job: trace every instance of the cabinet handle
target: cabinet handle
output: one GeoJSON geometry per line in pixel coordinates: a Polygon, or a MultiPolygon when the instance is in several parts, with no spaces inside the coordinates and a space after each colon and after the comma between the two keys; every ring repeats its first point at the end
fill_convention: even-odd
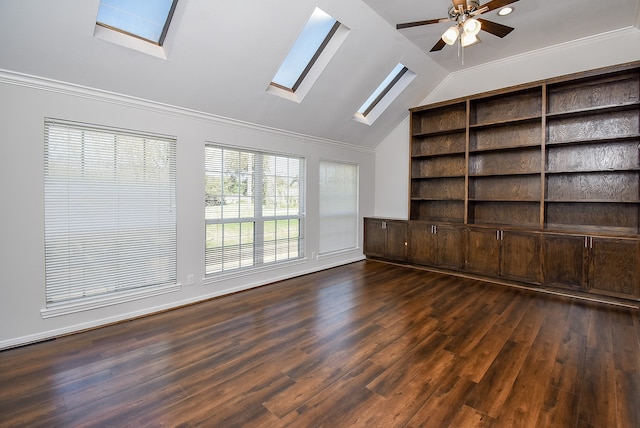
{"type": "Polygon", "coordinates": [[[587,248],[588,248],[588,238],[590,237],[585,236],[584,241],[584,247],[587,248]]]}
{"type": "Polygon", "coordinates": [[[500,240],[500,230],[497,230],[496,233],[496,240],[500,240]]]}
{"type": "Polygon", "coordinates": [[[433,225],[434,234],[437,234],[437,225],[433,225]]]}
{"type": "Polygon", "coordinates": [[[590,237],[590,249],[593,249],[593,237],[590,237]]]}
{"type": "Polygon", "coordinates": [[[384,221],[382,223],[382,229],[386,229],[387,227],[387,223],[388,222],[384,221]]]}

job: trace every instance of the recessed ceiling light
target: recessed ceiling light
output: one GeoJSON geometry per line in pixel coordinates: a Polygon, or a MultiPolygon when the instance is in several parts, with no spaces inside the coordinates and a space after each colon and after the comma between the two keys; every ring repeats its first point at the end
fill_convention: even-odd
{"type": "Polygon", "coordinates": [[[500,10],[498,13],[499,16],[505,16],[513,12],[514,9],[511,7],[505,7],[501,9],[500,10]]]}

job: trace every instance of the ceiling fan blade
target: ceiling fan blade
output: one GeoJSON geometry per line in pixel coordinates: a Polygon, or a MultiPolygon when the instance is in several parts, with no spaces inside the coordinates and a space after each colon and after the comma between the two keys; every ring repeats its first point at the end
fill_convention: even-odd
{"type": "Polygon", "coordinates": [[[483,19],[479,18],[475,18],[481,23],[481,30],[483,30],[499,37],[502,38],[509,34],[515,28],[501,24],[483,19]]]}
{"type": "Polygon", "coordinates": [[[477,9],[482,9],[485,7],[489,8],[486,10],[489,11],[500,8],[509,4],[517,2],[519,0],[492,0],[478,7],[480,8],[477,9]]]}
{"type": "Polygon", "coordinates": [[[442,50],[446,44],[442,39],[437,40],[439,41],[432,47],[433,48],[429,51],[433,52],[442,50]]]}
{"type": "Polygon", "coordinates": [[[485,6],[485,7],[480,8],[475,10],[468,15],[473,16],[479,15],[488,11],[489,11],[489,8],[485,6]]]}
{"type": "Polygon", "coordinates": [[[397,24],[396,27],[397,29],[401,29],[413,27],[444,22],[448,22],[451,20],[448,18],[442,18],[438,19],[435,19],[420,21],[397,24]]]}

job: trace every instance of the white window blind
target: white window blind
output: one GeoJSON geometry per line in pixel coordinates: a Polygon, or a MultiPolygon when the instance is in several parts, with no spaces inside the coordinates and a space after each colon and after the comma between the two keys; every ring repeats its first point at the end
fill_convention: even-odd
{"type": "Polygon", "coordinates": [[[357,247],[358,213],[358,165],[331,161],[320,161],[319,188],[320,199],[319,203],[320,209],[320,230],[319,253],[323,254],[357,247]]]}
{"type": "Polygon", "coordinates": [[[276,154],[244,150],[207,144],[205,148],[205,181],[206,275],[225,271],[250,268],[299,258],[303,257],[304,229],[304,162],[302,158],[276,154]]]}
{"type": "Polygon", "coordinates": [[[149,292],[176,285],[176,140],[172,138],[48,119],[45,122],[45,250],[46,298],[47,308],[63,305],[79,305],[112,302],[115,297],[131,296],[144,291],[149,292]]]}

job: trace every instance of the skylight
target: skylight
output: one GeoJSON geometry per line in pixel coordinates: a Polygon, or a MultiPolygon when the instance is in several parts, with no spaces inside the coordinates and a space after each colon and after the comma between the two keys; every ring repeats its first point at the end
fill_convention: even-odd
{"type": "Polygon", "coordinates": [[[98,25],[118,31],[153,43],[158,45],[162,45],[170,23],[177,0],[101,0],[96,21],[98,25]]]}
{"type": "Polygon", "coordinates": [[[367,116],[403,76],[408,70],[403,64],[399,63],[382,82],[365,102],[357,111],[363,116],[367,116]]]}
{"type": "Polygon", "coordinates": [[[340,23],[319,8],[315,9],[272,81],[272,85],[295,92],[330,40],[340,26],[340,23]]]}

